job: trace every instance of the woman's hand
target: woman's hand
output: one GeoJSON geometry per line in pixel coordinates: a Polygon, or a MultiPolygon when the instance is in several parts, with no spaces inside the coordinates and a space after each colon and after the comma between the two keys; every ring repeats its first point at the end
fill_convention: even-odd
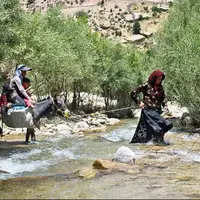
{"type": "Polygon", "coordinates": [[[144,108],[144,104],[141,100],[139,106],[141,107],[139,108],[144,108]]]}
{"type": "Polygon", "coordinates": [[[36,104],[35,100],[31,99],[31,102],[34,106],[36,104]]]}
{"type": "Polygon", "coordinates": [[[29,98],[29,100],[31,104],[35,104],[36,102],[31,98],[29,98]]]}
{"type": "Polygon", "coordinates": [[[164,106],[163,111],[165,112],[169,112],[168,106],[164,106]]]}

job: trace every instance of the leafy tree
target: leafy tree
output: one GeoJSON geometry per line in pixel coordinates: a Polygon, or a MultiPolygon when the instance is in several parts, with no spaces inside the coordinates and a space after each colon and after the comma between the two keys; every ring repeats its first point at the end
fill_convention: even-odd
{"type": "Polygon", "coordinates": [[[37,95],[44,95],[49,94],[54,95],[63,91],[67,94],[73,92],[73,99],[72,108],[75,110],[79,109],[79,105],[81,100],[81,92],[100,94],[104,96],[107,107],[109,109],[110,103],[113,99],[117,99],[119,107],[128,104],[130,88],[139,80],[136,76],[136,72],[139,65],[140,55],[135,49],[122,46],[109,41],[95,33],[91,33],[90,29],[84,20],[74,20],[70,18],[66,18],[58,8],[51,8],[45,15],[38,12],[34,13],[22,12],[21,15],[20,23],[11,25],[19,42],[10,48],[10,52],[7,60],[3,59],[7,66],[9,61],[13,67],[18,63],[24,63],[33,68],[34,73],[30,73],[31,79],[35,80],[32,83],[37,95]]]}
{"type": "Polygon", "coordinates": [[[21,11],[18,0],[9,0],[3,1],[5,0],[0,0],[0,59],[1,61],[11,53],[11,49],[19,42],[18,37],[15,31],[16,26],[18,26],[20,22],[21,16],[22,11],[21,11]]]}

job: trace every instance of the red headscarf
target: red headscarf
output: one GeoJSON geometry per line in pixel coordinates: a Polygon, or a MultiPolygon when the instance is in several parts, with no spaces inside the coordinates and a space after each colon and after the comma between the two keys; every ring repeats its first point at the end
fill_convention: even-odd
{"type": "Polygon", "coordinates": [[[161,76],[163,77],[162,80],[162,82],[165,78],[165,76],[164,72],[163,72],[158,69],[154,71],[153,71],[151,75],[149,77],[148,81],[154,88],[156,81],[156,79],[161,76]]]}
{"type": "Polygon", "coordinates": [[[162,84],[162,82],[165,78],[164,72],[163,72],[158,69],[154,71],[153,72],[149,77],[148,81],[152,86],[154,88],[155,94],[153,94],[157,96],[157,98],[162,98],[160,99],[164,98],[164,93],[163,88],[161,82],[162,84]],[[159,77],[162,76],[162,80],[159,85],[157,85],[155,84],[158,77],[159,77]]]}

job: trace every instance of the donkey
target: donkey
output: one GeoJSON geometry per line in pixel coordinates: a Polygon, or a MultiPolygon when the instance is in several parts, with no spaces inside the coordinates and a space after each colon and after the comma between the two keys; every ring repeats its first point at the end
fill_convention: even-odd
{"type": "Polygon", "coordinates": [[[42,100],[36,103],[34,108],[25,107],[24,109],[17,110],[13,110],[9,113],[10,112],[5,111],[5,108],[2,109],[2,122],[6,124],[8,127],[15,128],[27,128],[27,130],[25,138],[26,143],[29,143],[29,138],[31,135],[31,141],[36,141],[35,132],[35,127],[39,128],[40,123],[40,119],[45,116],[49,116],[49,115],[53,116],[57,113],[62,114],[64,110],[64,109],[61,105],[57,105],[57,101],[54,101],[53,97],[49,97],[47,98],[42,100]]]}

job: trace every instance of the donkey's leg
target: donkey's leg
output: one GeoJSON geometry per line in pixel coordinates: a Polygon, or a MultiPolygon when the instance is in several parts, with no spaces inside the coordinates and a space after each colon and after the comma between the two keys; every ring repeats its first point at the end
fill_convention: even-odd
{"type": "Polygon", "coordinates": [[[3,137],[3,131],[1,127],[0,128],[0,136],[3,137]]]}
{"type": "Polygon", "coordinates": [[[32,128],[27,128],[26,135],[26,142],[29,142],[29,138],[31,134],[32,128]]]}
{"type": "Polygon", "coordinates": [[[34,128],[31,128],[31,141],[36,141],[35,130],[34,128]]]}

